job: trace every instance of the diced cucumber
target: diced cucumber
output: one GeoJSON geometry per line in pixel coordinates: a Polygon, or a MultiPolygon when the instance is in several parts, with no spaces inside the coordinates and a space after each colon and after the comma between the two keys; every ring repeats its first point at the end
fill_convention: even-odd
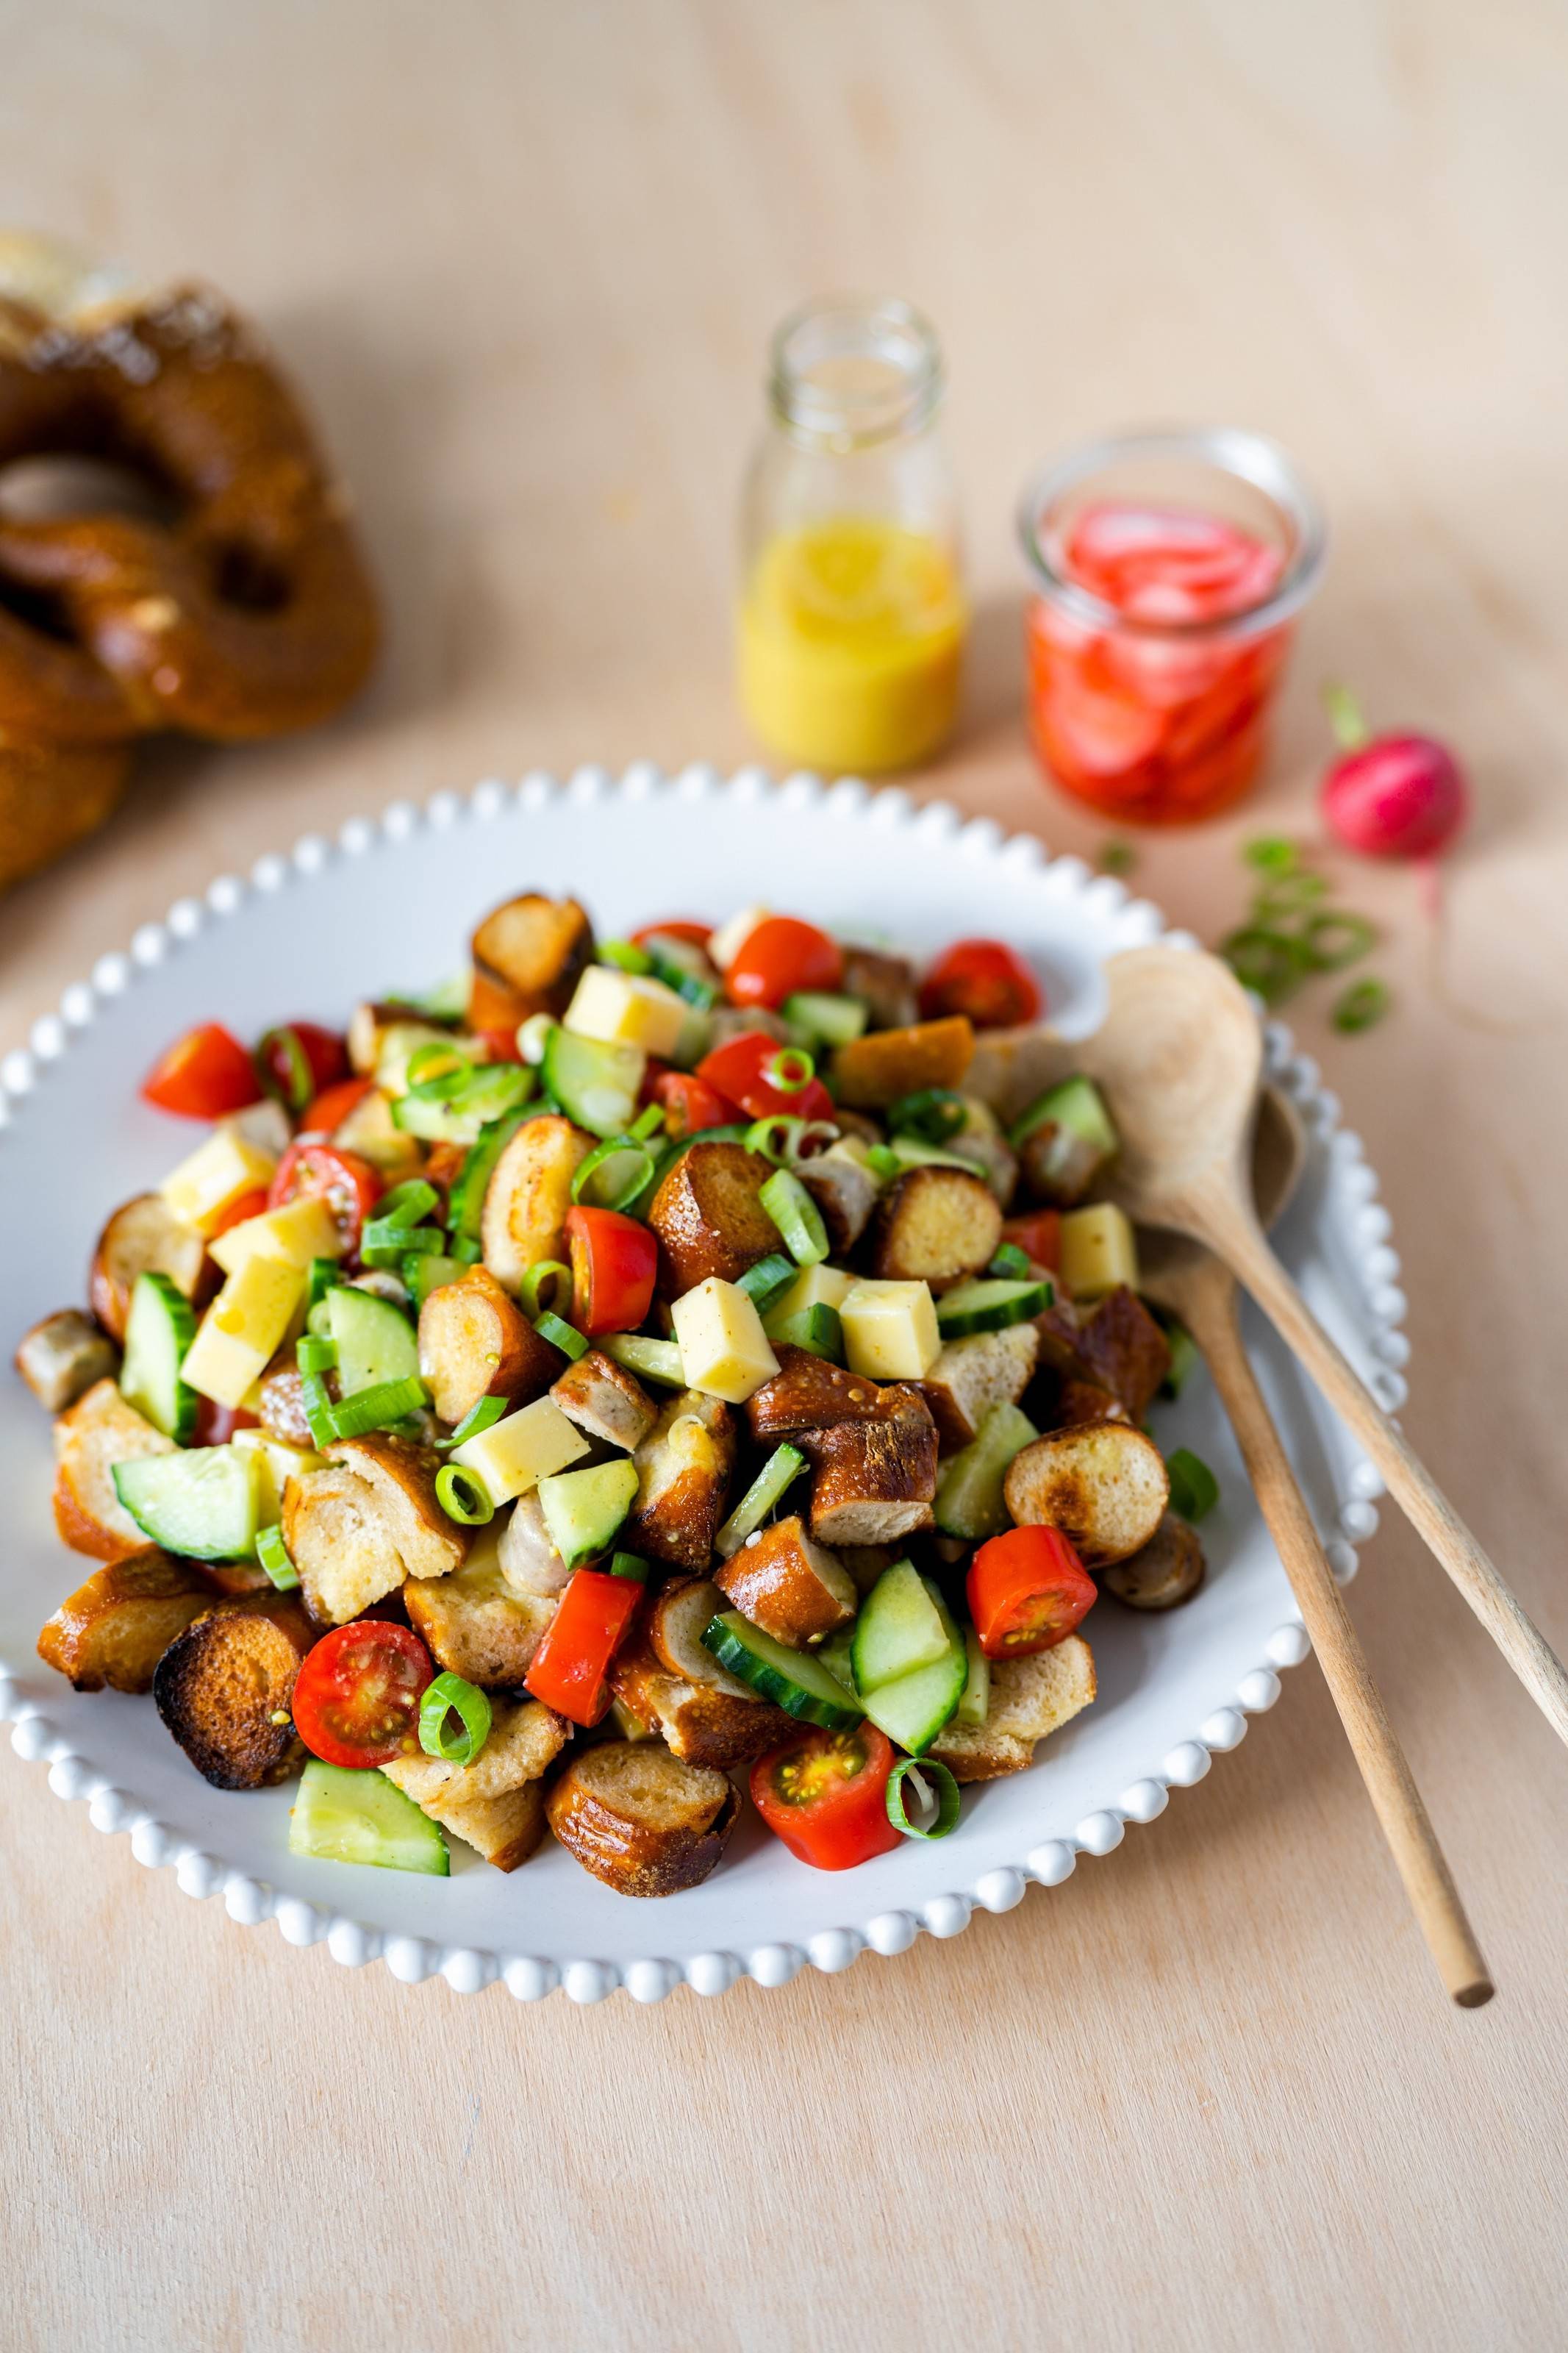
{"type": "Polygon", "coordinates": [[[417,1020],[392,1023],[381,1033],[374,1076],[377,1088],[390,1096],[402,1096],[408,1088],[408,1063],[424,1046],[437,1045],[449,1049],[454,1060],[463,1060],[461,1050],[453,1031],[417,1020]]]}
{"type": "Polygon", "coordinates": [[[1002,1482],[1016,1454],[1040,1435],[1026,1415],[1015,1405],[1000,1402],[987,1409],[973,1440],[948,1461],[940,1472],[933,1505],[936,1525],[944,1534],[977,1541],[997,1534],[1007,1524],[1002,1482]]]}
{"type": "Polygon", "coordinates": [[[700,1011],[710,1011],[720,995],[710,975],[711,967],[704,951],[695,944],[668,934],[656,934],[646,943],[647,967],[654,976],[700,1011]]]}
{"type": "Polygon", "coordinates": [[[796,1718],[834,1729],[849,1729],[868,1712],[823,1664],[817,1656],[792,1650],[777,1642],[733,1609],[716,1614],[702,1632],[701,1641],[722,1666],[796,1718]]]}
{"type": "Polygon", "coordinates": [[[729,1560],[770,1513],[794,1480],[805,1466],[805,1458],[797,1449],[786,1442],[776,1447],[730,1516],[719,1529],[715,1541],[721,1557],[729,1560]]]}
{"type": "Polygon", "coordinates": [[[767,1336],[777,1343],[795,1345],[817,1356],[840,1365],[845,1362],[845,1344],[842,1319],[837,1309],[821,1301],[796,1314],[768,1320],[764,1326],[767,1336]]]}
{"type": "Polygon", "coordinates": [[[572,1122],[605,1139],[623,1134],[634,1119],[647,1060],[641,1048],[588,1039],[558,1026],[552,1031],[545,1047],[542,1069],[544,1085],[572,1122]]]}
{"type": "Polygon", "coordinates": [[[882,1572],[863,1604],[854,1630],[853,1679],[856,1692],[862,1696],[946,1658],[949,1646],[946,1627],[925,1585],[909,1559],[901,1559],[882,1572]]]}
{"type": "Polygon", "coordinates": [[[937,1325],[944,1341],[1005,1330],[1038,1315],[1055,1302],[1055,1285],[1047,1276],[1036,1279],[981,1278],[961,1282],[937,1301],[937,1325]]]}
{"type": "Polygon", "coordinates": [[[195,1336],[196,1321],[189,1301],[165,1273],[148,1270],[138,1276],[132,1291],[120,1382],[121,1395],[152,1426],[184,1447],[195,1429],[197,1393],[180,1378],[180,1366],[195,1336]]]}
{"type": "Polygon", "coordinates": [[[888,1145],[901,1168],[927,1166],[952,1166],[984,1177],[986,1171],[976,1158],[967,1157],[960,1152],[926,1143],[914,1136],[908,1134],[891,1137],[888,1145]]]}
{"type": "Polygon", "coordinates": [[[1016,1149],[1039,1127],[1048,1122],[1093,1149],[1104,1159],[1110,1159],[1119,1149],[1119,1136],[1098,1089],[1090,1079],[1079,1074],[1058,1083],[1034,1101],[1013,1124],[1007,1140],[1016,1149]]]}
{"type": "Polygon", "coordinates": [[[392,1119],[398,1131],[427,1142],[472,1146],[479,1138],[485,1123],[479,1114],[458,1107],[457,1103],[409,1095],[399,1096],[392,1105],[392,1119]]]}
{"type": "Polygon", "coordinates": [[[324,1860],[437,1875],[449,1875],[449,1856],[443,1829],[379,1770],[340,1768],[313,1758],[305,1767],[290,1818],[288,1844],[291,1853],[324,1860]]]}
{"type": "Polygon", "coordinates": [[[977,1632],[972,1625],[964,1630],[968,1669],[966,1682],[956,1710],[957,1722],[973,1726],[984,1725],[988,1713],[990,1694],[990,1661],[981,1648],[977,1632]]]}
{"type": "Polygon", "coordinates": [[[679,1344],[672,1340],[663,1340],[637,1335],[611,1335],[596,1344],[615,1361],[647,1382],[679,1388],[687,1386],[679,1344]]]}
{"type": "Polygon", "coordinates": [[[327,1332],[338,1347],[337,1377],[340,1399],[383,1383],[418,1377],[418,1341],[413,1325],[398,1306],[363,1289],[344,1284],[327,1293],[327,1332]]]}
{"type": "Polygon", "coordinates": [[[807,991],[795,993],[785,999],[781,1011],[786,1023],[808,1050],[821,1044],[835,1048],[852,1043],[866,1031],[869,1009],[862,1000],[840,994],[807,991]]]}
{"type": "Polygon", "coordinates": [[[469,1271],[468,1262],[440,1254],[423,1254],[405,1259],[401,1271],[414,1309],[416,1314],[432,1292],[459,1279],[469,1271]]]}
{"type": "Polygon", "coordinates": [[[448,1200],[448,1230],[454,1235],[479,1239],[485,1195],[497,1161],[508,1142],[530,1114],[520,1109],[489,1124],[470,1148],[450,1189],[448,1200]]]}
{"type": "Polygon", "coordinates": [[[153,1541],[173,1553],[199,1560],[246,1560],[253,1553],[258,1522],[257,1456],[226,1445],[145,1458],[114,1465],[112,1474],[119,1501],[153,1541]]]}
{"type": "Polygon", "coordinates": [[[902,1676],[865,1696],[865,1713],[894,1743],[913,1757],[924,1753],[955,1713],[969,1679],[968,1656],[964,1640],[934,1584],[924,1579],[925,1589],[942,1623],[946,1642],[943,1655],[934,1662],[902,1676]]]}
{"type": "Polygon", "coordinates": [[[851,1695],[855,1694],[853,1659],[854,1624],[837,1630],[814,1653],[828,1672],[851,1695]]]}
{"type": "Polygon", "coordinates": [[[546,1476],[539,1481],[536,1492],[552,1545],[569,1568],[608,1551],[637,1493],[638,1475],[630,1459],[624,1457],[586,1469],[546,1476]]]}

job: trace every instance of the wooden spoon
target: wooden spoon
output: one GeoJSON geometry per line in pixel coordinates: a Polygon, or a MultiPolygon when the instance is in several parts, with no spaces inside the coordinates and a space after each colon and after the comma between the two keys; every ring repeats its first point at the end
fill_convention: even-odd
{"type": "Polygon", "coordinates": [[[1247,1289],[1377,1465],[1388,1487],[1562,1738],[1568,1741],[1568,1674],[1404,1437],[1311,1313],[1264,1240],[1253,1204],[1250,1179],[1252,1135],[1261,1075],[1262,1035],[1251,1002],[1228,967],[1213,955],[1156,945],[1115,956],[1105,967],[1110,1004],[1101,1029],[1076,1047],[1077,1064],[1102,1086],[1121,1139],[1109,1189],[1133,1219],[1206,1243],[1247,1289]]]}
{"type": "MultiPolygon", "coordinates": [[[[1140,1236],[1140,1290],[1183,1321],[1206,1361],[1237,1436],[1251,1482],[1291,1584],[1313,1647],[1412,1905],[1448,1993],[1460,2006],[1478,2007],[1491,1998],[1492,1984],[1451,1876],[1247,1356],[1239,1328],[1237,1283],[1226,1266],[1205,1245],[1164,1230],[1140,1236]]],[[[1305,1138],[1295,1108],[1273,1088],[1260,1097],[1253,1151],[1253,1187],[1258,1219],[1271,1227],[1294,1191],[1305,1155],[1305,1138]]]]}

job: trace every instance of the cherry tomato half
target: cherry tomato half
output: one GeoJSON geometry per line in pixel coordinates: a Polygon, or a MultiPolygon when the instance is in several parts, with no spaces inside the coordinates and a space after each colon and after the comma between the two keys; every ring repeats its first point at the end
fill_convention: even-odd
{"type": "Polygon", "coordinates": [[[989,1659],[1027,1655],[1052,1647],[1074,1630],[1097,1598],[1097,1589],[1068,1539],[1058,1530],[1041,1525],[1013,1528],[982,1545],[972,1559],[967,1578],[967,1597],[981,1648],[989,1659]]]}
{"type": "Polygon", "coordinates": [[[322,1142],[300,1139],[289,1147],[274,1174],[268,1196],[269,1208],[277,1208],[297,1198],[312,1196],[323,1198],[333,1213],[346,1256],[357,1251],[364,1221],[384,1187],[377,1171],[357,1155],[322,1142]]]}
{"type": "Polygon", "coordinates": [[[237,1429],[259,1427],[258,1417],[247,1409],[219,1405],[198,1393],[192,1446],[204,1449],[227,1444],[237,1429]]]}
{"type": "Polygon", "coordinates": [[[186,1117],[215,1120],[245,1108],[261,1099],[263,1089],[249,1054],[227,1029],[213,1021],[192,1029],[166,1051],[142,1082],[142,1098],[162,1109],[186,1117]]]}
{"type": "Polygon", "coordinates": [[[725,974],[725,989],[733,1004],[778,1008],[788,996],[801,991],[837,992],[843,979],[844,957],[838,944],[817,926],[790,916],[769,916],[753,925],[725,974]]]}
{"type": "Polygon", "coordinates": [[[576,1204],[563,1220],[573,1276],[573,1321],[586,1336],[637,1330],[650,1311],[657,1271],[657,1241],[649,1229],[632,1217],[595,1207],[576,1204]]]}
{"type": "Polygon", "coordinates": [[[584,1727],[597,1723],[608,1708],[610,1696],[605,1679],[608,1665],[631,1620],[643,1588],[636,1579],[580,1568],[571,1578],[529,1668],[524,1687],[543,1704],[584,1727]]]}
{"type": "Polygon", "coordinates": [[[350,1116],[372,1088],[374,1081],[369,1077],[345,1079],[324,1089],[309,1106],[301,1120],[302,1131],[330,1136],[350,1116]]]}
{"type": "Polygon", "coordinates": [[[312,1753],[330,1765],[351,1768],[374,1767],[416,1751],[419,1700],[436,1672],[426,1647],[409,1628],[375,1620],[360,1620],[331,1630],[307,1653],[295,1686],[292,1708],[296,1729],[312,1753]]]}
{"type": "Polygon", "coordinates": [[[670,1070],[661,1072],[652,1087],[652,1098],[665,1107],[667,1133],[677,1140],[711,1127],[742,1124],[744,1116],[740,1106],[696,1073],[670,1070]]]}
{"type": "Polygon", "coordinates": [[[239,1194],[219,1213],[207,1236],[209,1241],[254,1217],[263,1214],[269,1206],[268,1188],[258,1187],[239,1194]]]}
{"type": "Polygon", "coordinates": [[[795,1091],[776,1086],[767,1073],[783,1049],[777,1039],[762,1032],[747,1032],[712,1050],[698,1066],[696,1075],[741,1107],[752,1120],[781,1113],[812,1119],[832,1119],[834,1103],[825,1085],[815,1077],[795,1091]]]}
{"type": "Polygon", "coordinates": [[[268,1030],[258,1046],[255,1060],[264,1084],[294,1114],[301,1112],[324,1090],[345,1079],[349,1069],[345,1041],[340,1034],[310,1022],[296,1021],[268,1030]]]}
{"type": "Polygon", "coordinates": [[[887,1788],[896,1757],[890,1741],[868,1720],[845,1732],[809,1727],[756,1762],[749,1781],[753,1802],[763,1820],[799,1861],[824,1870],[844,1870],[899,1846],[902,1836],[888,1818],[887,1788]]]}
{"type": "Polygon", "coordinates": [[[952,1016],[966,1016],[976,1029],[1014,1026],[1037,1019],[1043,1008],[1043,996],[1034,974],[1011,947],[1001,941],[972,937],[954,944],[930,968],[918,992],[921,1018],[929,1020],[952,1016]]]}
{"type": "Polygon", "coordinates": [[[1059,1269],[1061,1211],[1054,1209],[1041,1209],[1004,1219],[1002,1230],[1002,1240],[1021,1249],[1032,1261],[1056,1274],[1059,1269]]]}
{"type": "Polygon", "coordinates": [[[692,919],[668,919],[641,926],[630,934],[631,941],[637,945],[645,945],[651,937],[663,936],[679,940],[705,949],[712,935],[712,926],[692,919]]]}

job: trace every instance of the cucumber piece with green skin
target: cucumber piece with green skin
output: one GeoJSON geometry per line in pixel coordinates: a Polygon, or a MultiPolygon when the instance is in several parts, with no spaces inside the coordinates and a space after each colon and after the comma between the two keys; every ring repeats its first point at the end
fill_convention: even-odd
{"type": "Polygon", "coordinates": [[[1088,1077],[1078,1075],[1058,1083],[1033,1102],[1012,1125],[1007,1139],[1016,1150],[1038,1128],[1048,1122],[1079,1143],[1091,1147],[1105,1160],[1111,1158],[1120,1148],[1120,1138],[1097,1087],[1088,1077]]]}
{"type": "Polygon", "coordinates": [[[678,1388],[686,1387],[684,1370],[678,1343],[638,1335],[624,1334],[610,1335],[595,1344],[605,1354],[645,1381],[678,1388]]]}
{"type": "Polygon", "coordinates": [[[449,1874],[449,1857],[444,1831],[421,1809],[378,1769],[342,1769],[311,1758],[305,1767],[290,1817],[288,1844],[290,1853],[324,1860],[445,1876],[449,1874]]]}
{"type": "Polygon", "coordinates": [[[720,1664],[795,1718],[831,1729],[850,1729],[868,1712],[826,1668],[818,1656],[792,1650],[773,1640],[735,1610],[717,1614],[702,1631],[701,1640],[720,1664]]]}
{"type": "Polygon", "coordinates": [[[1008,1523],[1002,1484],[1014,1457],[1040,1433],[1016,1405],[999,1402],[986,1409],[974,1439],[942,1467],[932,1507],[937,1526],[944,1534],[977,1542],[996,1534],[1008,1523]]]}
{"type": "Polygon", "coordinates": [[[113,1466],[112,1475],[118,1499],[152,1541],[171,1553],[199,1560],[227,1561],[247,1559],[253,1555],[258,1523],[257,1455],[225,1445],[146,1458],[113,1466]]]}
{"type": "Polygon", "coordinates": [[[887,1149],[891,1151],[902,1169],[926,1166],[956,1167],[984,1178],[987,1171],[978,1160],[953,1150],[926,1143],[914,1136],[906,1134],[890,1138],[887,1149]]]}
{"type": "Polygon", "coordinates": [[[838,1310],[822,1301],[803,1311],[781,1318],[764,1320],[764,1332],[771,1340],[780,1344],[795,1345],[819,1357],[842,1366],[846,1358],[842,1320],[838,1310]]]}
{"type": "Polygon", "coordinates": [[[956,1721],[973,1726],[983,1726],[988,1714],[990,1692],[990,1661],[980,1646],[979,1639],[973,1626],[964,1629],[967,1661],[967,1678],[956,1712],[956,1721]]]}
{"type": "Polygon", "coordinates": [[[460,1109],[454,1103],[406,1095],[397,1098],[392,1105],[392,1122],[398,1130],[426,1142],[471,1146],[478,1142],[485,1124],[479,1114],[460,1109]]]}
{"type": "Polygon", "coordinates": [[[865,1032],[868,1018],[868,1008],[862,1000],[845,995],[805,990],[787,997],[782,1008],[783,1017],[792,1032],[800,1032],[801,1042],[810,1049],[821,1044],[835,1048],[852,1043],[865,1032]]]}
{"type": "Polygon", "coordinates": [[[637,1495],[639,1476],[630,1460],[624,1457],[587,1469],[546,1476],[538,1482],[537,1493],[544,1521],[555,1549],[569,1568],[608,1551],[637,1495]]]}
{"type": "Polygon", "coordinates": [[[956,1712],[968,1681],[969,1666],[966,1644],[937,1587],[928,1579],[921,1582],[942,1624],[947,1647],[940,1659],[865,1695],[865,1713],[895,1744],[912,1757],[923,1754],[956,1712]]]}
{"type": "Polygon", "coordinates": [[[855,1627],[852,1656],[855,1690],[863,1699],[882,1687],[947,1658],[949,1647],[947,1629],[921,1577],[907,1557],[891,1565],[881,1575],[864,1601],[855,1627]]]}
{"type": "Polygon", "coordinates": [[[574,1123],[603,1139],[625,1134],[634,1118],[647,1059],[640,1048],[584,1038],[557,1025],[546,1042],[541,1072],[545,1088],[574,1123]]]}
{"type": "Polygon", "coordinates": [[[417,1340],[414,1326],[397,1305],[363,1289],[344,1284],[327,1294],[327,1330],[338,1348],[337,1374],[340,1400],[372,1387],[419,1377],[417,1340]]]}
{"type": "Polygon", "coordinates": [[[827,1671],[852,1696],[856,1695],[853,1661],[854,1624],[837,1630],[814,1653],[827,1671]]]}
{"type": "Polygon", "coordinates": [[[180,1377],[180,1366],[196,1335],[196,1320],[188,1300],[165,1273],[146,1270],[135,1280],[126,1327],[124,1355],[119,1385],[124,1400],[163,1434],[184,1447],[194,1432],[198,1407],[197,1393],[180,1377]]]}
{"type": "Polygon", "coordinates": [[[494,1168],[508,1142],[531,1113],[521,1108],[487,1125],[470,1148],[449,1192],[447,1225],[452,1235],[479,1239],[484,1199],[494,1168]]]}
{"type": "Polygon", "coordinates": [[[958,1284],[937,1301],[938,1329],[944,1341],[980,1334],[998,1332],[1034,1318],[1054,1303],[1055,1283],[1047,1276],[1035,1279],[1000,1278],[975,1278],[958,1284]]]}

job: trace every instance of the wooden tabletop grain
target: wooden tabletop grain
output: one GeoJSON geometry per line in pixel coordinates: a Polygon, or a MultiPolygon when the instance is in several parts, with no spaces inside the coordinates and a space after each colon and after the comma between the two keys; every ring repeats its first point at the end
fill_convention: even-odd
{"type": "MultiPolygon", "coordinates": [[[[1012,499],[1027,468],[1087,430],[1153,418],[1226,418],[1276,432],[1321,485],[1335,534],[1265,795],[1237,821],[1142,848],[1138,883],[1205,936],[1236,919],[1244,834],[1308,816],[1324,677],[1353,679],[1377,717],[1443,732],[1471,763],[1480,807],[1436,942],[1406,873],[1356,871],[1346,886],[1384,925],[1397,1017],[1348,1041],[1306,1000],[1298,1021],[1382,1173],[1410,1295],[1411,1434],[1559,1649],[1568,1646],[1563,1380],[1568,644],[1563,561],[1568,25],[1555,4],[1073,0],[692,0],[565,7],[548,0],[289,0],[215,9],[190,0],[0,0],[0,217],[61,229],[158,274],[199,269],[258,313],[306,386],[353,481],[392,617],[389,657],[364,706],[331,731],[261,750],[152,752],[124,818],[72,863],[0,903],[0,1045],[14,1043],[97,954],[216,873],[389,798],[532,766],[751,756],[727,679],[733,509],[770,324],[807,292],[853,284],[902,290],[941,323],[980,606],[963,734],[925,788],[1091,855],[1105,830],[1041,787],[1024,746],[1012,499]]],[[[47,1792],[43,1769],[5,1758],[0,1964],[9,2074],[0,2137],[5,2341],[19,2348],[392,2348],[947,2347],[1542,2348],[1563,2342],[1568,1758],[1410,1534],[1385,1518],[1351,1604],[1499,1982],[1490,2008],[1459,2015],[1443,2001],[1314,1666],[1152,1828],[959,1939],[787,1987],[586,2010],[400,1986],[199,1907],[47,1792]]]]}

